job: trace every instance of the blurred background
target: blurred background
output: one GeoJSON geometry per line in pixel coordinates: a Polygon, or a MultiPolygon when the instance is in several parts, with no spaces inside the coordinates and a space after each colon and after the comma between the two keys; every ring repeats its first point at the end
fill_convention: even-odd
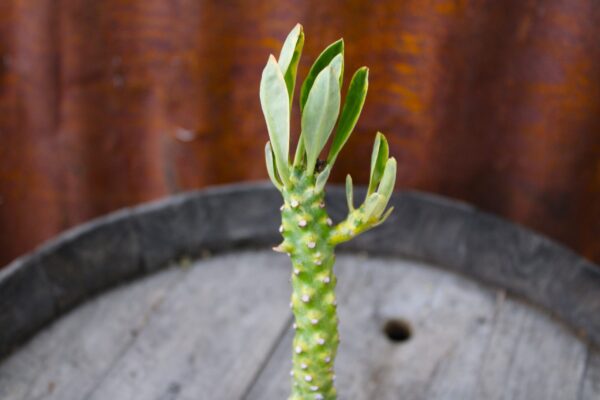
{"type": "Polygon", "coordinates": [[[257,97],[260,74],[270,52],[277,53],[286,35],[298,21],[304,25],[306,42],[299,74],[301,80],[320,50],[341,36],[346,39],[346,84],[355,69],[365,64],[371,68],[369,95],[360,121],[333,170],[333,181],[340,183],[349,171],[357,183],[366,183],[372,142],[377,129],[388,135],[391,153],[399,160],[398,190],[417,189],[460,199],[548,235],[598,263],[600,255],[600,2],[589,0],[421,0],[355,1],[63,0],[1,0],[0,5],[0,266],[67,228],[119,208],[210,185],[266,179],[263,150],[268,137],[257,97]]]}

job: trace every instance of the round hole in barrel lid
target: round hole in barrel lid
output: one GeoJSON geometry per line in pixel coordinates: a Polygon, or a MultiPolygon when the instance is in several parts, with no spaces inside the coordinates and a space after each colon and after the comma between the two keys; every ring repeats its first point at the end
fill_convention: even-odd
{"type": "Polygon", "coordinates": [[[410,340],[413,334],[412,329],[409,323],[402,319],[396,318],[387,320],[383,327],[383,332],[388,339],[392,342],[397,343],[402,343],[406,342],[410,340]]]}

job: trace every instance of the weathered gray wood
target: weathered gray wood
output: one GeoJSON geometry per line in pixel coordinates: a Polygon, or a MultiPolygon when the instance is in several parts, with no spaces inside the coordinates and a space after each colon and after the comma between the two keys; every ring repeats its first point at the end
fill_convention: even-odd
{"type": "Polygon", "coordinates": [[[489,354],[482,366],[481,373],[485,394],[490,393],[489,399],[509,398],[526,400],[534,398],[557,399],[577,398],[588,351],[587,344],[576,340],[573,333],[569,331],[560,323],[542,314],[525,313],[519,305],[507,300],[506,306],[501,309],[496,321],[497,327],[489,347],[489,354]],[[510,358],[504,369],[508,371],[508,375],[500,376],[497,371],[502,369],[494,355],[498,353],[494,351],[507,337],[503,333],[509,329],[519,329],[518,341],[506,343],[506,349],[510,348],[510,358]],[[493,390],[504,382],[505,397],[493,395],[493,390]]]}
{"type": "MultiPolygon", "coordinates": [[[[91,296],[114,285],[147,272],[156,270],[181,257],[193,257],[207,251],[212,252],[249,246],[263,247],[277,242],[279,194],[268,184],[250,184],[218,188],[173,197],[163,201],[117,212],[65,233],[32,254],[17,261],[0,273],[0,359],[47,323],[91,296]]],[[[596,345],[600,345],[600,269],[552,241],[463,204],[420,193],[403,192],[395,195],[391,202],[396,209],[387,223],[347,244],[344,249],[421,259],[470,276],[526,298],[550,311],[589,337],[596,345]]],[[[336,187],[329,190],[328,205],[334,217],[339,218],[345,211],[344,190],[336,187]]]]}
{"type": "Polygon", "coordinates": [[[287,306],[290,293],[287,281],[290,269],[287,257],[270,252],[240,256],[233,254],[202,262],[186,269],[170,269],[161,274],[111,292],[64,317],[0,365],[0,398],[8,400],[44,399],[61,400],[90,399],[140,399],[169,398],[176,395],[197,398],[238,398],[249,384],[281,333],[288,326],[291,314],[287,306]]]}
{"type": "Polygon", "coordinates": [[[559,323],[542,314],[520,304],[511,299],[497,302],[495,313],[490,316],[490,325],[483,336],[467,346],[464,352],[458,351],[439,365],[437,380],[433,381],[432,390],[425,398],[432,399],[460,398],[473,400],[483,398],[492,400],[503,399],[577,399],[582,373],[587,355],[587,345],[576,339],[572,333],[559,323]],[[469,371],[463,370],[466,365],[469,371]]]}
{"type": "Polygon", "coordinates": [[[10,351],[24,339],[41,328],[43,324],[55,317],[55,299],[51,285],[47,281],[46,276],[37,260],[33,257],[28,259],[19,259],[12,263],[10,267],[0,271],[0,358],[10,351]]]}
{"type": "Polygon", "coordinates": [[[167,200],[139,206],[132,210],[132,219],[140,245],[142,259],[145,271],[153,271],[182,256],[192,257],[201,256],[205,251],[213,252],[239,248],[245,246],[263,246],[276,243],[279,238],[277,228],[280,223],[279,207],[282,201],[279,193],[266,185],[251,184],[210,188],[202,192],[193,193],[171,197],[167,200]]]}
{"type": "Polygon", "coordinates": [[[594,348],[589,351],[587,360],[580,389],[581,392],[578,400],[595,400],[600,399],[600,349],[594,348]]]}
{"type": "Polygon", "coordinates": [[[0,365],[0,399],[7,400],[48,399],[56,400],[83,399],[97,384],[107,372],[135,341],[138,334],[145,327],[169,294],[173,286],[186,276],[187,272],[180,268],[169,268],[159,275],[139,280],[135,284],[123,286],[87,303],[56,322],[38,335],[20,352],[14,354],[0,365]]]}
{"type": "Polygon", "coordinates": [[[141,270],[139,245],[128,210],[122,210],[104,218],[100,229],[96,223],[84,224],[61,235],[59,240],[48,243],[30,256],[17,260],[0,273],[0,358],[45,324],[80,303],[83,299],[140,274],[141,270]]]}
{"type": "Polygon", "coordinates": [[[0,272],[0,359],[50,321],[98,292],[144,273],[158,269],[181,257],[195,257],[207,251],[211,252],[247,246],[263,246],[275,243],[278,237],[277,228],[279,224],[278,208],[281,202],[279,194],[267,186],[254,184],[212,188],[206,191],[175,196],[166,200],[119,211],[69,230],[30,255],[17,260],[0,272]]]}
{"type": "Polygon", "coordinates": [[[289,325],[290,313],[288,306],[290,291],[287,282],[290,273],[289,260],[285,257],[268,253],[254,253],[242,257],[234,254],[201,263],[191,269],[188,277],[174,289],[135,342],[85,398],[90,400],[121,399],[139,400],[172,398],[207,399],[235,399],[241,396],[285,328],[289,325]]]}
{"type": "MultiPolygon", "coordinates": [[[[579,340],[573,332],[537,309],[509,297],[505,294],[452,275],[411,262],[368,260],[352,257],[339,257],[337,263],[341,283],[347,275],[352,277],[351,287],[341,287],[342,298],[340,304],[341,342],[336,370],[341,398],[356,399],[472,400],[479,399],[500,399],[557,400],[578,399],[587,357],[587,344],[579,340]],[[412,324],[413,336],[408,342],[399,344],[388,341],[380,331],[386,320],[400,317],[412,324]]],[[[284,399],[289,389],[288,371],[292,332],[288,333],[244,400],[284,399]]]]}
{"type": "MultiPolygon", "coordinates": [[[[49,400],[225,399],[266,400],[285,398],[288,392],[292,330],[289,308],[289,260],[284,256],[267,251],[231,253],[198,262],[190,268],[174,268],[108,293],[63,317],[0,365],[0,398],[10,400],[44,399],[49,400]]],[[[598,398],[600,359],[598,350],[588,351],[588,345],[564,325],[538,309],[497,290],[431,266],[407,260],[340,255],[337,262],[341,341],[336,368],[341,399],[473,400],[477,399],[594,400],[598,398]],[[381,330],[386,321],[399,317],[411,324],[413,336],[405,343],[391,343],[381,330]]]]}
{"type": "MultiPolygon", "coordinates": [[[[600,268],[581,258],[549,239],[480,211],[468,205],[421,193],[405,193],[401,196],[393,197],[391,203],[396,209],[387,222],[369,233],[358,237],[344,246],[349,250],[360,251],[421,259],[461,273],[523,297],[545,308],[589,336],[591,340],[600,346],[600,268]]],[[[340,201],[333,201],[341,208],[340,201]]]]}
{"type": "MultiPolygon", "coordinates": [[[[364,399],[558,399],[597,400],[600,396],[600,269],[551,241],[462,204],[418,193],[401,193],[392,199],[396,211],[387,223],[341,248],[358,255],[339,257],[341,333],[342,337],[338,367],[341,398],[364,399]],[[399,315],[413,324],[414,337],[406,344],[389,343],[380,332],[384,321],[399,315]],[[382,255],[391,259],[360,259],[366,253],[382,255]],[[487,287],[460,277],[457,273],[491,285],[487,287]],[[523,304],[524,298],[545,310],[523,304]],[[566,325],[590,342],[578,339],[566,325]],[[423,259],[424,266],[405,259],[423,259]],[[430,269],[429,264],[446,270],[430,269]]],[[[289,384],[290,313],[287,309],[289,262],[284,256],[260,252],[219,256],[187,271],[173,270],[103,296],[60,320],[0,365],[0,398],[12,400],[45,399],[176,399],[218,398],[285,399],[289,384]],[[153,293],[162,293],[157,304],[153,293]]],[[[276,244],[280,196],[267,185],[244,185],[182,195],[160,202],[121,211],[68,232],[0,272],[0,359],[39,329],[93,295],[142,274],[155,271],[171,262],[210,253],[276,244]]],[[[329,207],[335,219],[345,212],[344,191],[334,188],[329,195],[329,207]]]]}

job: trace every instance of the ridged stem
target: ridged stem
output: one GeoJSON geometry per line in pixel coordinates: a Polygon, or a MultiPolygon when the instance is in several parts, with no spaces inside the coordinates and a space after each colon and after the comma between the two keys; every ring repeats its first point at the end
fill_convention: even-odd
{"type": "Polygon", "coordinates": [[[293,345],[293,383],[291,400],[323,399],[330,400],[336,400],[336,391],[334,385],[334,362],[339,341],[338,330],[338,322],[334,289],[336,283],[336,279],[333,273],[333,254],[329,253],[321,265],[309,265],[301,259],[292,261],[295,270],[298,274],[293,273],[292,282],[293,288],[292,301],[296,330],[293,345]]]}
{"type": "Polygon", "coordinates": [[[282,225],[281,229],[284,241],[277,249],[289,253],[292,263],[292,287],[291,306],[295,319],[294,326],[296,330],[293,345],[292,391],[289,400],[336,400],[333,367],[339,341],[337,310],[335,295],[336,278],[333,272],[334,258],[334,247],[329,241],[332,223],[325,210],[323,202],[324,192],[315,192],[313,179],[298,174],[292,177],[293,187],[283,191],[285,203],[282,209],[282,225]]]}

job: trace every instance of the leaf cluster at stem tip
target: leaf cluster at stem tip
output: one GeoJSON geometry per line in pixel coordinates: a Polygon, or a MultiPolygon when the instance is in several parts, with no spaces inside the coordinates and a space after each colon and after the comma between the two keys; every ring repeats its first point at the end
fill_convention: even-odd
{"type": "MultiPolygon", "coordinates": [[[[317,58],[310,69],[300,89],[299,102],[301,113],[301,131],[294,157],[290,161],[290,119],[298,66],[304,43],[304,33],[301,25],[297,24],[287,36],[278,58],[271,54],[262,73],[260,88],[260,100],[270,139],[266,144],[265,153],[268,174],[274,185],[281,191],[293,187],[292,171],[297,170],[306,176],[316,176],[316,190],[323,190],[336,159],[353,131],[362,110],[368,89],[368,67],[362,67],[355,72],[349,84],[345,101],[341,107],[341,90],[344,72],[344,43],[342,38],[328,46],[317,58]],[[333,133],[333,137],[324,168],[316,170],[318,158],[333,133]]],[[[396,160],[389,157],[388,144],[383,134],[377,133],[373,149],[367,197],[362,207],[372,217],[381,217],[392,193],[396,176],[396,160]]],[[[350,211],[354,210],[352,202],[352,180],[348,175],[347,184],[348,203],[350,211]]]]}

